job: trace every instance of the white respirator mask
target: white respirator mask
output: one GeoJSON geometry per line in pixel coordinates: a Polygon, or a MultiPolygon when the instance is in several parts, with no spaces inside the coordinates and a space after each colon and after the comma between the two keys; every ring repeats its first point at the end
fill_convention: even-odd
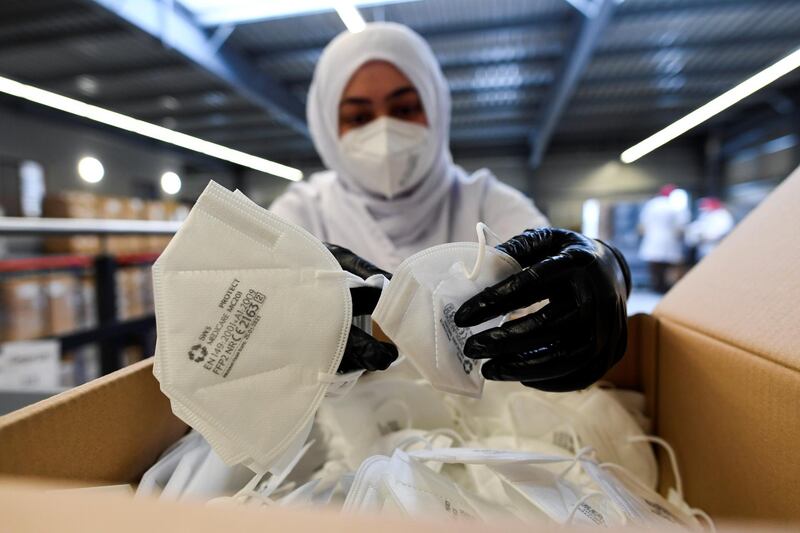
{"type": "Polygon", "coordinates": [[[170,399],[174,413],[206,438],[220,458],[228,465],[240,463],[259,474],[278,473],[291,464],[306,440],[316,411],[330,387],[352,376],[336,374],[344,350],[353,314],[347,275],[323,244],[304,230],[285,221],[211,181],[184,223],[153,267],[158,340],[156,348],[154,371],[164,394],[170,399]]]}
{"type": "Polygon", "coordinates": [[[436,147],[429,142],[430,133],[428,127],[388,117],[381,117],[342,136],[339,141],[339,148],[347,174],[362,188],[370,193],[391,199],[401,193],[409,190],[419,183],[432,164],[436,147]]]}
{"type": "Polygon", "coordinates": [[[485,288],[495,284],[520,271],[520,265],[508,255],[486,244],[484,232],[489,230],[484,224],[478,223],[478,243],[450,243],[426,249],[406,259],[398,268],[388,286],[382,293],[372,318],[397,347],[400,353],[407,356],[420,373],[433,387],[442,391],[474,397],[481,397],[484,379],[480,372],[480,362],[464,356],[465,342],[471,335],[499,325],[504,318],[498,317],[473,328],[459,328],[453,318],[462,304],[485,288]]]}

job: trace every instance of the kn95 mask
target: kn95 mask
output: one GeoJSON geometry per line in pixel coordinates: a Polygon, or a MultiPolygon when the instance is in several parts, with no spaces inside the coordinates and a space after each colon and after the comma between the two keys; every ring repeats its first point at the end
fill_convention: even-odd
{"type": "Polygon", "coordinates": [[[454,321],[455,313],[464,302],[485,288],[495,284],[521,270],[519,264],[508,255],[486,244],[484,232],[489,230],[480,222],[477,227],[479,243],[450,243],[426,249],[406,259],[398,268],[388,286],[383,292],[372,315],[373,319],[398,348],[399,352],[407,356],[423,377],[439,390],[474,397],[481,397],[484,379],[480,372],[479,361],[466,357],[463,352],[466,340],[473,334],[499,325],[502,321],[501,316],[472,328],[459,328],[454,321]]]}
{"type": "Polygon", "coordinates": [[[421,181],[431,166],[436,153],[435,144],[428,141],[430,136],[428,127],[389,117],[381,117],[349,132],[340,139],[339,149],[347,172],[365,191],[388,198],[391,198],[412,188],[421,181]]]}
{"type": "Polygon", "coordinates": [[[317,409],[331,384],[343,379],[335,374],[344,350],[352,316],[348,277],[322,243],[305,231],[211,181],[173,239],[153,267],[154,290],[158,336],[154,372],[176,415],[204,436],[226,465],[241,463],[260,474],[290,463],[294,453],[302,447],[317,409]]]}

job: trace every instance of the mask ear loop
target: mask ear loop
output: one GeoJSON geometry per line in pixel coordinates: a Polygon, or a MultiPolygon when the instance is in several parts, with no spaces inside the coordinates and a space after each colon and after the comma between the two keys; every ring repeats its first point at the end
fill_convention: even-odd
{"type": "Polygon", "coordinates": [[[437,436],[445,436],[449,437],[460,447],[464,447],[465,442],[462,436],[455,431],[449,428],[438,428],[440,429],[435,429],[428,432],[428,437],[429,435],[432,444],[433,439],[437,436]]]}
{"type": "Polygon", "coordinates": [[[660,437],[641,435],[636,435],[627,437],[628,442],[636,443],[637,442],[647,442],[659,445],[666,450],[669,458],[675,484],[675,490],[681,499],[682,501],[684,499],[683,492],[683,486],[676,455],[674,450],[670,444],[660,437]]]}
{"type": "Polygon", "coordinates": [[[263,505],[271,505],[275,503],[270,497],[291,472],[300,460],[307,452],[315,442],[315,440],[310,440],[303,447],[286,467],[286,468],[277,474],[271,474],[267,480],[263,479],[269,471],[257,472],[254,476],[242,489],[232,496],[233,500],[244,504],[252,498],[258,498],[263,505]],[[266,486],[261,489],[261,485],[266,481],[266,486]]]}
{"type": "Polygon", "coordinates": [[[465,271],[468,280],[475,280],[480,271],[486,255],[486,234],[488,234],[494,238],[497,242],[501,242],[500,237],[490,229],[487,225],[482,222],[476,223],[476,229],[479,247],[478,248],[478,255],[471,271],[465,271]]]}

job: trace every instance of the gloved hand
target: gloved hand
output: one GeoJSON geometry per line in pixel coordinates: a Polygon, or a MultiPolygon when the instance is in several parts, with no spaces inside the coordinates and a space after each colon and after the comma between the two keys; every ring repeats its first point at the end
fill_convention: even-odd
{"type": "Polygon", "coordinates": [[[476,359],[488,359],[482,367],[482,373],[488,380],[521,381],[524,385],[546,391],[569,391],[585,388],[601,378],[624,354],[627,341],[627,323],[626,300],[631,288],[630,272],[624,257],[612,246],[568,230],[549,228],[528,230],[496,247],[518,261],[523,268],[521,272],[491,287],[485,289],[462,305],[454,318],[459,327],[473,326],[548,298],[550,303],[539,311],[471,336],[465,344],[464,355],[476,359]]]}
{"type": "MultiPolygon", "coordinates": [[[[338,370],[339,374],[362,369],[370,371],[386,370],[389,366],[398,356],[397,348],[391,344],[378,341],[361,329],[355,326],[351,326],[343,357],[338,370]]],[[[338,261],[342,269],[365,279],[374,274],[382,274],[390,279],[391,275],[347,249],[333,244],[325,243],[328,249],[338,261]]],[[[353,306],[353,316],[371,315],[381,295],[381,289],[370,287],[359,287],[350,289],[353,306]]]]}

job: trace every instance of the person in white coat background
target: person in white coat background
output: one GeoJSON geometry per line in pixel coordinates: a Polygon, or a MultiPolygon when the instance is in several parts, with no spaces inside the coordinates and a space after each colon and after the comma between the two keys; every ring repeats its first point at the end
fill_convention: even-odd
{"type": "MultiPolygon", "coordinates": [[[[476,241],[475,223],[484,222],[506,242],[497,247],[515,258],[524,269],[521,273],[481,292],[463,305],[455,317],[459,327],[469,327],[549,297],[550,304],[538,312],[470,337],[464,350],[467,356],[488,360],[482,370],[486,378],[519,381],[528,386],[549,390],[572,390],[592,384],[623,355],[626,338],[626,301],[631,279],[624,258],[612,247],[570,231],[548,228],[548,220],[524,194],[498,181],[488,169],[469,174],[453,162],[449,149],[450,93],[444,76],[429,45],[408,27],[391,23],[372,23],[359,33],[342,33],[325,48],[316,67],[307,102],[307,120],[315,147],[328,170],[314,174],[306,181],[294,184],[269,207],[272,212],[299,225],[326,243],[345,269],[365,277],[379,271],[391,271],[412,254],[443,242],[476,241]]],[[[341,369],[382,370],[396,357],[396,350],[353,327],[341,369]]],[[[370,302],[354,295],[354,306],[367,315],[370,302]]]]}
{"type": "Polygon", "coordinates": [[[683,206],[677,206],[669,199],[677,187],[671,183],[662,187],[658,195],[646,202],[640,214],[639,227],[642,238],[639,250],[639,257],[648,264],[652,287],[656,292],[665,293],[670,287],[669,277],[673,270],[684,262],[684,251],[683,247],[684,231],[690,219],[690,212],[683,206]]]}
{"type": "Polygon", "coordinates": [[[700,199],[698,218],[687,226],[685,238],[687,245],[697,247],[697,261],[701,260],[709,254],[733,228],[735,224],[734,217],[721,201],[713,196],[700,199]]]}

